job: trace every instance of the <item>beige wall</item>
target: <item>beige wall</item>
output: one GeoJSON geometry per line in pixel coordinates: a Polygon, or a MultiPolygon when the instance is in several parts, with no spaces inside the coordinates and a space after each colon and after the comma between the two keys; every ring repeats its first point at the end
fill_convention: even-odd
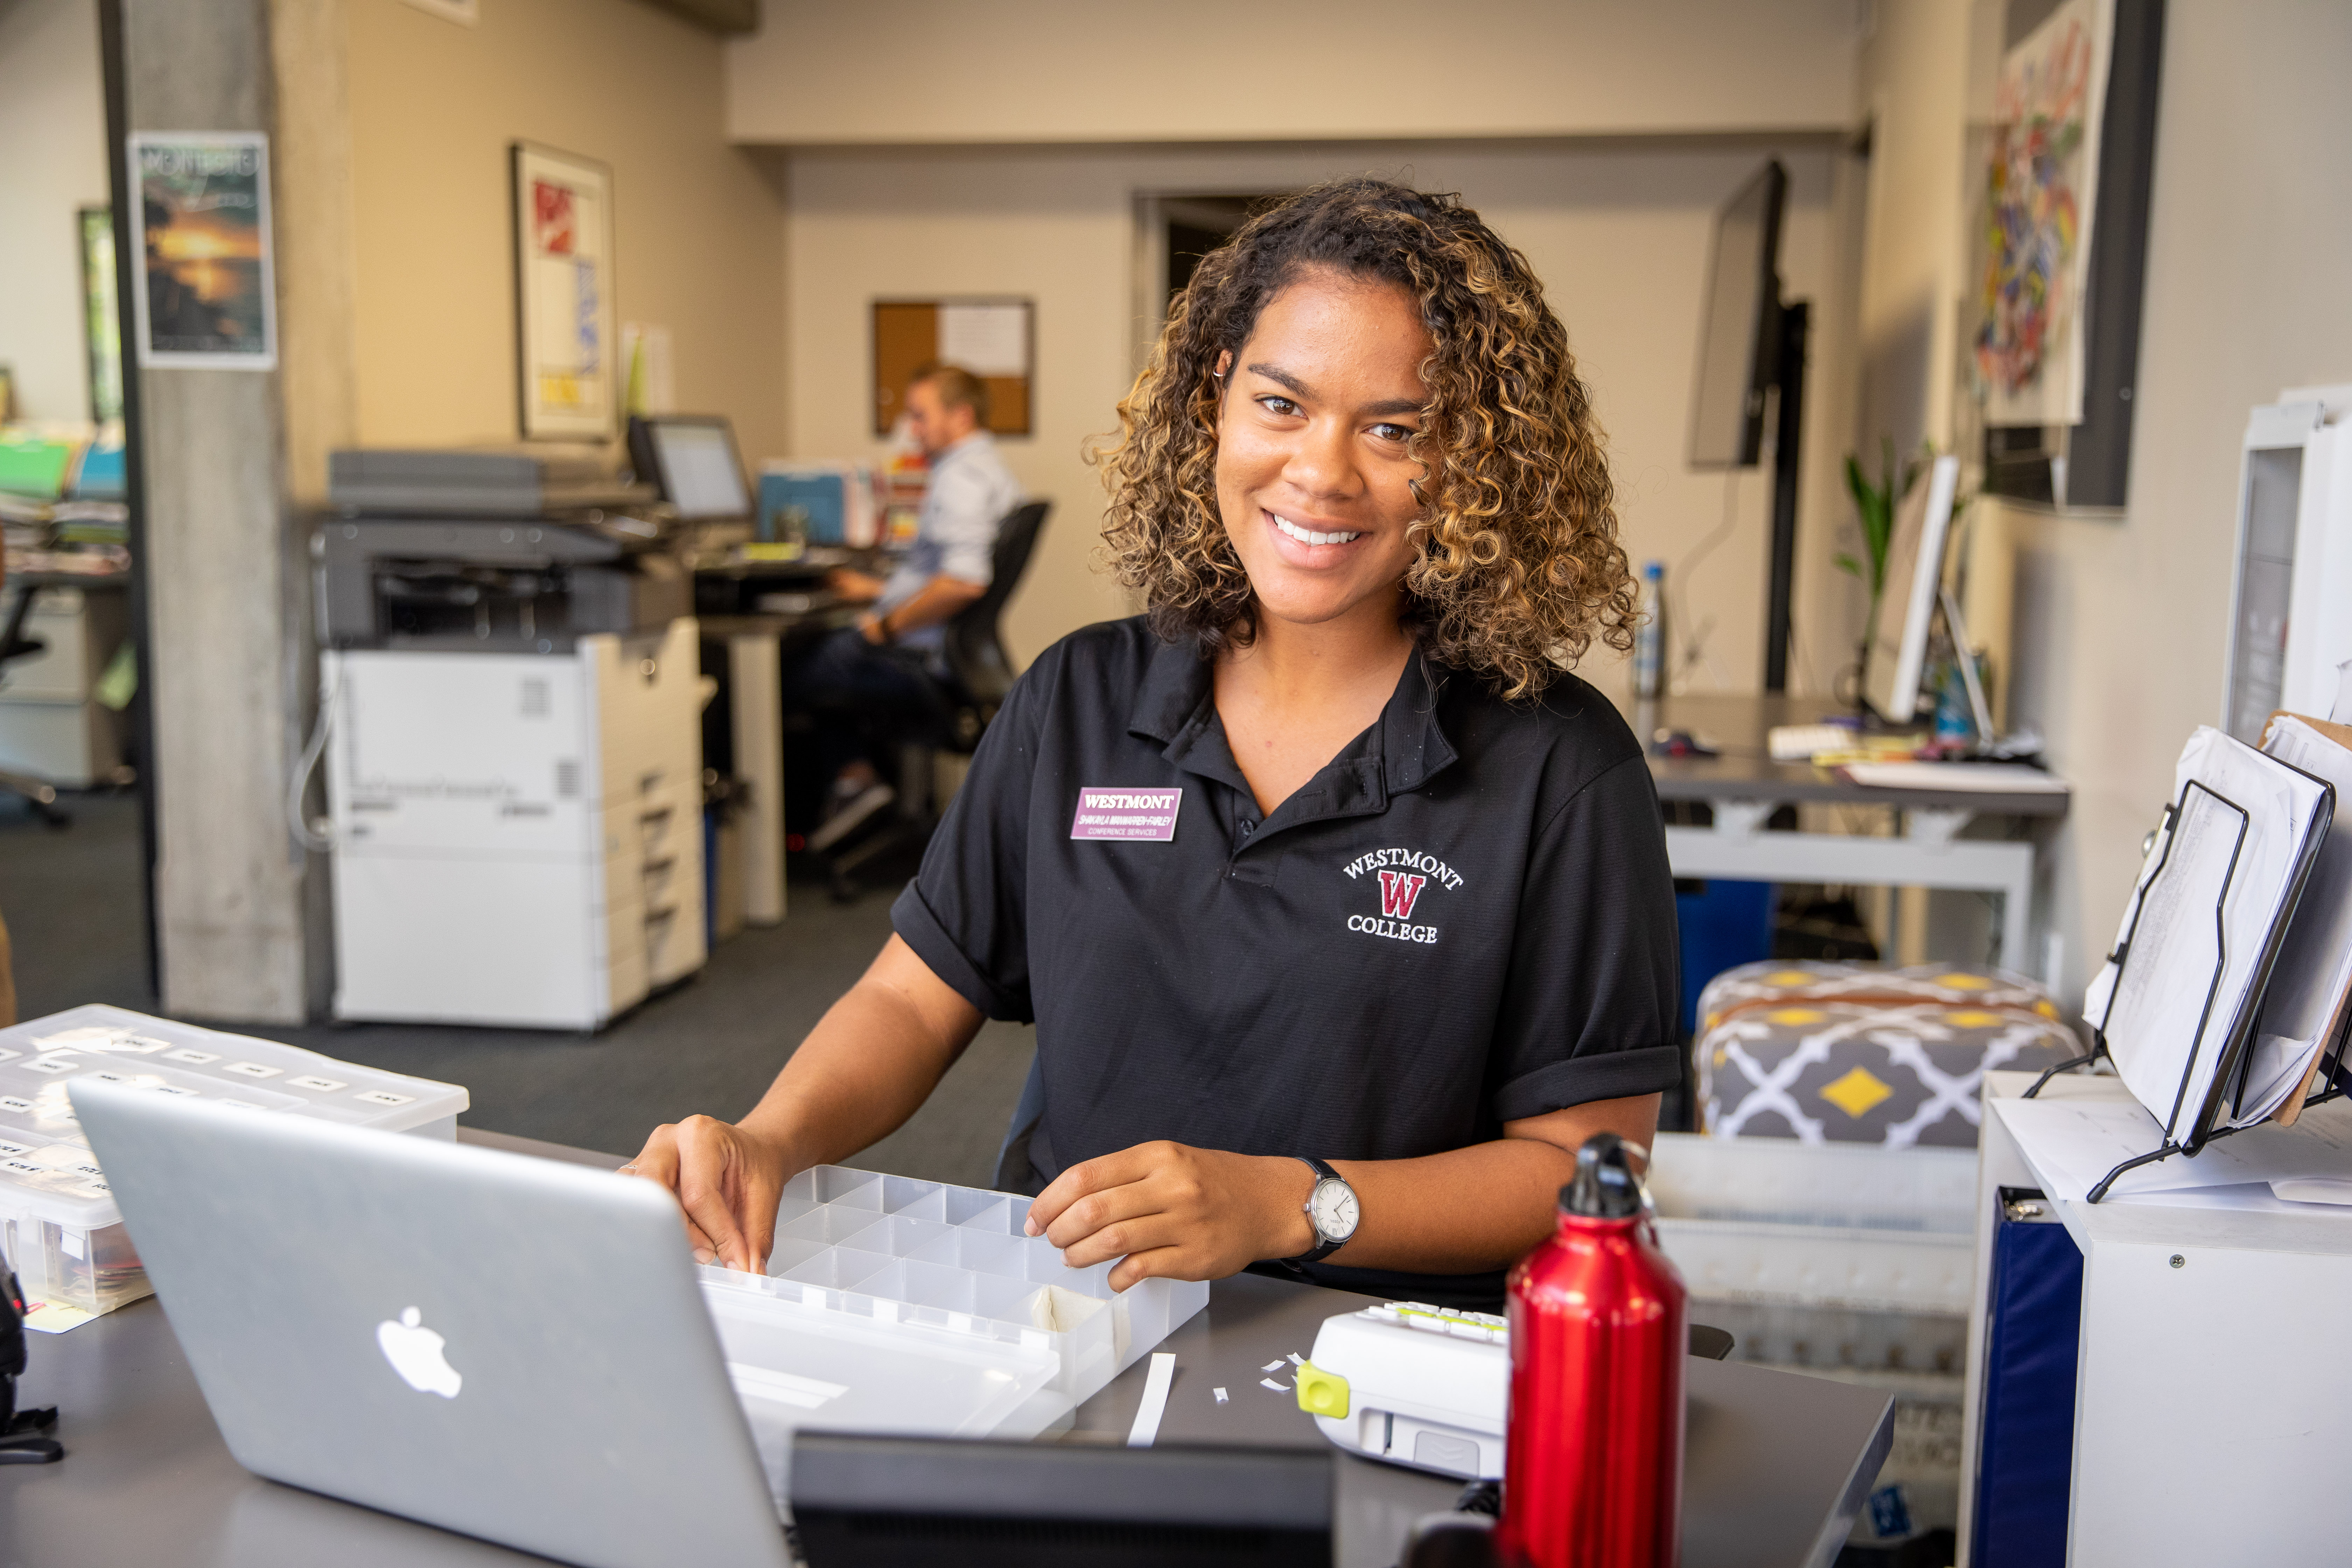
{"type": "MultiPolygon", "coordinates": [[[[2352,379],[2352,208],[2335,197],[2352,184],[2352,103],[2341,88],[2352,50],[2352,10],[2283,0],[2174,0],[2168,9],[2129,506],[2122,520],[2061,519],[2008,508],[1999,518],[2017,547],[2015,720],[2042,729],[2053,764],[2076,785],[2070,818],[2054,839],[2047,910],[2064,948],[2063,991],[2076,998],[2114,933],[2147,831],[2168,794],[2173,760],[2194,725],[2216,722],[2221,700],[2241,437],[2249,407],[2273,401],[2284,386],[2352,379]]],[[[1895,85],[1921,72],[1957,82],[1964,68],[1962,0],[1889,2],[1866,66],[1870,81],[1895,85]],[[1877,46],[1903,39],[1917,54],[1889,59],[1877,46]]],[[[1942,89],[1917,95],[1888,90],[1887,112],[1954,113],[1958,100],[1942,89]]],[[[1958,210],[1960,172],[1937,155],[1910,171],[1958,210]]],[[[1873,286],[1889,290],[1906,268],[1881,244],[1869,258],[1873,286]]],[[[1916,127],[1919,142],[1958,145],[1955,124],[1916,127]]],[[[1933,402],[1935,390],[1879,387],[1874,399],[1933,402]]]]}
{"type": "Polygon", "coordinates": [[[1860,5],[1850,0],[1493,0],[1436,13],[1410,0],[1360,0],[1345,7],[1206,0],[1178,5],[1103,5],[1083,0],[1028,0],[1017,6],[960,4],[955,0],[767,0],[763,29],[729,48],[730,128],[740,141],[801,144],[1066,142],[1496,136],[1825,130],[1851,122],[1860,5]]]}
{"type": "MultiPolygon", "coordinates": [[[[1037,435],[1003,443],[1009,463],[1032,491],[1056,503],[1037,559],[1008,613],[1007,636],[1019,659],[1087,621],[1129,613],[1121,594],[1089,569],[1101,509],[1098,483],[1078,455],[1086,437],[1108,430],[1135,367],[1137,193],[1276,191],[1348,171],[1399,172],[1426,188],[1458,189],[1535,263],[1569,329],[1612,443],[1628,553],[1676,562],[1730,512],[1734,526],[1689,581],[1686,616],[1715,626],[1694,685],[1753,689],[1759,679],[1769,475],[1696,475],[1683,463],[1712,211],[1771,150],[1760,143],[1551,144],[1507,149],[1420,146],[1147,153],[1120,150],[801,152],[789,155],[791,454],[803,457],[870,455],[868,307],[875,297],[992,292],[1037,300],[1037,435]]],[[[1805,650],[1800,674],[1820,683],[1832,674],[1816,623],[1834,625],[1846,587],[1827,578],[1822,521],[1839,515],[1833,459],[1850,421],[1846,312],[1830,309],[1815,347],[1816,399],[1806,455],[1808,572],[1799,603],[1805,650]]],[[[1823,300],[1841,292],[1841,156],[1819,139],[1782,147],[1794,191],[1784,259],[1792,294],[1823,300]]],[[[1622,680],[1617,662],[1596,657],[1592,679],[1622,680]]]]}
{"type": "Polygon", "coordinates": [[[614,170],[615,319],[671,329],[679,408],[731,414],[750,451],[773,448],[782,434],[782,213],[751,155],[726,143],[719,40],[636,0],[483,0],[478,26],[459,26],[395,0],[348,0],[352,163],[357,258],[354,321],[359,438],[372,446],[511,440],[517,437],[509,143],[523,138],[603,161],[614,170]]]}
{"type": "Polygon", "coordinates": [[[33,419],[87,420],[89,394],[76,209],[110,204],[103,94],[95,0],[0,0],[0,363],[13,367],[21,413],[33,419]]]}

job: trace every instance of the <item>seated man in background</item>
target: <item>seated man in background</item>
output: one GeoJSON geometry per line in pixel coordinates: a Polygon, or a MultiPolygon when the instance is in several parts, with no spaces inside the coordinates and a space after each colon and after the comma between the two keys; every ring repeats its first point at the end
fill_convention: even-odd
{"type": "Polygon", "coordinates": [[[887,581],[844,568],[832,574],[828,585],[846,599],[872,602],[856,624],[821,642],[785,672],[786,707],[858,715],[856,753],[837,765],[824,821],[807,840],[812,849],[826,850],[896,798],[879,773],[878,732],[887,728],[903,738],[909,728],[940,719],[930,674],[944,673],[944,625],[985,593],[992,577],[992,555],[1000,526],[1021,500],[1021,487],[1002,460],[986,426],[987,391],[979,378],[957,365],[927,366],[907,394],[907,426],[929,462],[929,477],[915,541],[887,581]]]}

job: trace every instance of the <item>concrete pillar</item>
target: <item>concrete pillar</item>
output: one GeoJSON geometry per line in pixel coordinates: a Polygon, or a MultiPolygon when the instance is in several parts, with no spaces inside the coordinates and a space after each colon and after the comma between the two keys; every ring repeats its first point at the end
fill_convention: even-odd
{"type": "Polygon", "coordinates": [[[322,1011],[331,981],[324,865],[304,852],[287,821],[286,795],[315,697],[306,531],[289,479],[289,432],[313,455],[349,429],[348,282],[337,322],[337,268],[349,268],[347,220],[340,257],[328,215],[348,205],[346,116],[339,91],[321,93],[312,70],[342,71],[340,0],[120,0],[125,112],[131,131],[268,131],[279,279],[279,370],[131,369],[140,376],[148,597],[157,851],[154,907],[163,1007],[176,1015],[233,1022],[296,1024],[322,1011]],[[320,360],[346,367],[339,426],[333,374],[319,371],[320,360]],[[291,388],[302,392],[301,411],[289,417],[291,388]],[[273,30],[288,47],[273,58],[273,30]]]}

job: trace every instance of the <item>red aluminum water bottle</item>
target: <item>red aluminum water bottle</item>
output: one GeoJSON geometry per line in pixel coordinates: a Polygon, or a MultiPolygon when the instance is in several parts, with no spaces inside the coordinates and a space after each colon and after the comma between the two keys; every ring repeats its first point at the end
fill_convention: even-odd
{"type": "Polygon", "coordinates": [[[1507,1283],[1511,1370],[1503,1506],[1496,1533],[1502,1561],[1545,1568],[1671,1568],[1677,1561],[1684,1438],[1683,1362],[1686,1353],[1685,1287],[1657,1243],[1625,1142],[1603,1132],[1582,1145],[1572,1182],[1560,1192],[1557,1232],[1512,1268],[1507,1283]]]}

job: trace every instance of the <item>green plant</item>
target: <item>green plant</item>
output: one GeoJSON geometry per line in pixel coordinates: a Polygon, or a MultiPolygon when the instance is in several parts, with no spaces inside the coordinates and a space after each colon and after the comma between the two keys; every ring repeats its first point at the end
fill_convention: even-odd
{"type": "Polygon", "coordinates": [[[1871,639],[1884,590],[1888,552],[1897,509],[1917,482],[1933,453],[1932,443],[1923,442],[1919,451],[1898,465],[1892,437],[1882,437],[1882,473],[1877,484],[1871,481],[1855,454],[1845,458],[1845,482],[1855,505],[1867,562],[1843,552],[1834,558],[1834,565],[1863,582],[1869,593],[1861,648],[1862,676],[1866,679],[1871,639]]]}

